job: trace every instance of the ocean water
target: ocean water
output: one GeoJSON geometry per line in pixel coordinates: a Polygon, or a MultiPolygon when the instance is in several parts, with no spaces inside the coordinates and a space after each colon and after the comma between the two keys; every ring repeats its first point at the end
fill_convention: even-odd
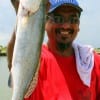
{"type": "Polygon", "coordinates": [[[7,84],[8,81],[9,71],[7,67],[7,57],[6,56],[2,57],[0,55],[0,100],[11,100],[12,92],[12,88],[11,90],[8,86],[8,82],[7,84]]]}

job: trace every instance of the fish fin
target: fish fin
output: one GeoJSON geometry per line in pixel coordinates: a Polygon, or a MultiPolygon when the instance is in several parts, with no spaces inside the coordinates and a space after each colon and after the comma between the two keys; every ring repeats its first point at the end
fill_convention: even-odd
{"type": "Polygon", "coordinates": [[[10,72],[8,80],[8,87],[11,88],[13,87],[13,81],[12,77],[11,72],[10,72]]]}
{"type": "Polygon", "coordinates": [[[38,76],[40,65],[40,61],[37,68],[37,69],[34,76],[33,77],[31,83],[30,83],[27,91],[24,97],[27,98],[30,96],[35,89],[38,82],[38,76]]]}

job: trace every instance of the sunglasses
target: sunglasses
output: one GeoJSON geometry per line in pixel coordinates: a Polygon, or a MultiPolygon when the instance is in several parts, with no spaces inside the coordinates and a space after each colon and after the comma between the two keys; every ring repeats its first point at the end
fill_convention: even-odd
{"type": "Polygon", "coordinates": [[[67,20],[64,16],[60,15],[46,15],[47,19],[49,19],[53,21],[54,23],[59,24],[69,23],[70,24],[78,24],[79,22],[79,17],[73,16],[69,16],[69,18],[67,20]]]}

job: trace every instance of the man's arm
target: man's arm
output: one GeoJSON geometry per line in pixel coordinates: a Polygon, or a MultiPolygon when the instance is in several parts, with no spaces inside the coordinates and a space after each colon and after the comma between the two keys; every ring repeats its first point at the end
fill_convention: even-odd
{"type": "Polygon", "coordinates": [[[19,1],[17,0],[11,0],[11,2],[14,8],[15,8],[16,13],[17,15],[19,5],[19,1]]]}
{"type": "MultiPolygon", "coordinates": [[[[7,52],[8,66],[10,72],[12,65],[12,63],[13,52],[15,41],[15,31],[17,30],[14,29],[13,33],[9,42],[8,43],[7,48],[7,52]]],[[[17,0],[11,0],[11,2],[14,8],[15,8],[16,13],[17,15],[19,5],[19,1],[17,0]]]]}
{"type": "Polygon", "coordinates": [[[15,42],[15,29],[14,31],[9,42],[8,41],[7,50],[7,54],[8,64],[9,72],[11,70],[12,64],[13,51],[15,42]]]}

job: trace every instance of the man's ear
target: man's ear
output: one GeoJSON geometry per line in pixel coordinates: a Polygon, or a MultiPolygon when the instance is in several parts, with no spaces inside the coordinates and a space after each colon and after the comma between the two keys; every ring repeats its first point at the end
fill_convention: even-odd
{"type": "MultiPolygon", "coordinates": [[[[77,29],[78,33],[80,31],[80,27],[78,27],[78,31],[77,29]]],[[[80,26],[80,19],[78,25],[78,26],[80,26]]]]}
{"type": "Polygon", "coordinates": [[[78,28],[78,33],[80,30],[80,28],[78,28]]]}
{"type": "MultiPolygon", "coordinates": [[[[77,31],[79,32],[80,31],[80,27],[79,26],[77,31]]],[[[80,26],[80,23],[79,24],[80,26]]]]}

